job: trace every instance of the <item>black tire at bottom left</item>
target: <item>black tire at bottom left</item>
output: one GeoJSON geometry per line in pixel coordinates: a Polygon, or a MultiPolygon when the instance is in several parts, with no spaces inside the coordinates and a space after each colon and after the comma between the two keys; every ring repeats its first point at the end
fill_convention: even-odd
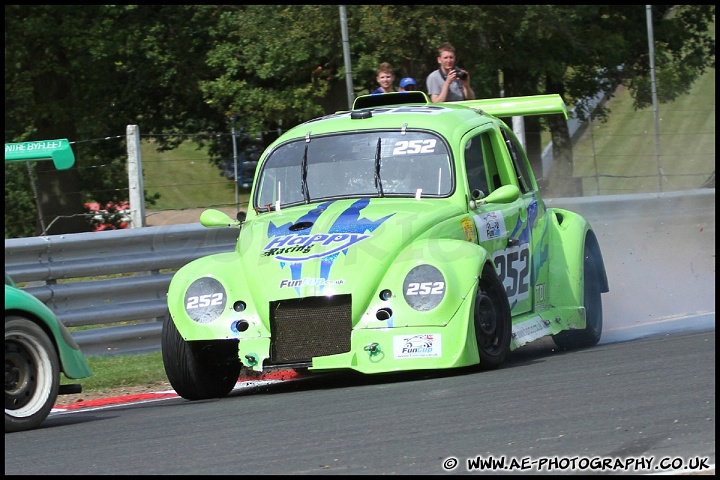
{"type": "Polygon", "coordinates": [[[168,315],[164,321],[161,338],[162,358],[167,377],[170,383],[179,396],[189,400],[198,400],[223,397],[230,393],[236,384],[241,370],[241,363],[237,355],[238,342],[233,340],[185,341],[177,329],[172,318],[168,315]]]}

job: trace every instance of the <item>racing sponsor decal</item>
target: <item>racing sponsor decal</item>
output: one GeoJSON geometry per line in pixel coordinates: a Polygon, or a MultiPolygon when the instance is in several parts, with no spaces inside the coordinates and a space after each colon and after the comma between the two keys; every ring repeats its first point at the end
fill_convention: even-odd
{"type": "Polygon", "coordinates": [[[511,308],[519,301],[529,298],[530,274],[530,250],[528,242],[517,246],[508,247],[504,250],[496,252],[493,259],[499,278],[505,287],[508,298],[510,302],[511,308]]]}
{"type": "Polygon", "coordinates": [[[429,139],[417,140],[411,140],[409,141],[405,140],[397,141],[392,151],[393,156],[411,155],[420,154],[430,154],[435,153],[435,149],[437,141],[434,137],[429,139]]]}
{"type": "Polygon", "coordinates": [[[540,316],[537,316],[518,324],[513,325],[512,330],[512,335],[515,342],[520,346],[545,336],[551,333],[549,326],[540,316]]]}
{"type": "Polygon", "coordinates": [[[391,114],[422,113],[425,114],[435,114],[443,112],[447,108],[440,106],[429,105],[425,106],[414,106],[410,107],[408,106],[377,108],[373,109],[373,115],[384,114],[390,113],[391,114]]]}
{"type": "Polygon", "coordinates": [[[276,259],[283,262],[301,263],[313,259],[327,257],[341,253],[346,253],[348,248],[370,237],[372,232],[393,215],[384,216],[375,222],[361,217],[360,211],[368,205],[371,200],[366,198],[355,202],[339,216],[328,232],[320,232],[303,235],[294,234],[290,229],[294,224],[301,223],[315,224],[319,217],[335,202],[325,202],[295,221],[277,227],[271,222],[268,228],[269,241],[262,251],[262,256],[272,256],[276,259]],[[330,247],[321,252],[313,254],[311,250],[316,250],[320,247],[330,247]],[[289,256],[290,253],[310,254],[289,256]]]}
{"type": "Polygon", "coordinates": [[[466,238],[469,242],[476,243],[476,239],[475,228],[473,223],[468,217],[464,217],[461,222],[464,233],[466,238]]]}
{"type": "Polygon", "coordinates": [[[443,299],[446,289],[446,285],[443,274],[436,267],[427,264],[414,267],[408,274],[403,283],[403,295],[406,302],[414,309],[420,311],[427,311],[436,307],[443,299]]]}
{"type": "Polygon", "coordinates": [[[533,199],[528,206],[528,213],[529,221],[523,222],[522,215],[519,215],[514,227],[507,236],[515,242],[509,242],[504,251],[497,251],[493,256],[493,261],[500,279],[503,283],[512,309],[520,302],[528,299],[530,295],[530,286],[532,275],[530,240],[531,225],[537,220],[537,201],[533,199]]]}
{"type": "Polygon", "coordinates": [[[441,347],[441,334],[420,334],[411,336],[403,335],[393,336],[393,351],[395,359],[408,358],[429,358],[442,356],[441,347]]]}
{"type": "Polygon", "coordinates": [[[184,301],[185,309],[188,316],[197,323],[209,323],[213,321],[221,315],[226,305],[226,294],[222,285],[218,280],[208,277],[203,277],[193,282],[187,290],[185,294],[184,301]]]}
{"type": "MultiPolygon", "coordinates": [[[[276,226],[272,221],[268,227],[268,242],[260,255],[274,258],[280,262],[280,269],[288,267],[290,274],[289,282],[302,281],[302,268],[304,263],[311,260],[320,260],[320,278],[327,282],[317,284],[321,291],[326,285],[339,284],[329,281],[330,271],[337,256],[341,254],[346,254],[349,248],[371,237],[372,232],[394,214],[390,214],[375,221],[363,218],[361,212],[370,202],[369,197],[356,201],[340,214],[327,232],[318,232],[301,235],[292,232],[291,227],[300,223],[315,224],[321,215],[331,207],[334,201],[324,202],[295,221],[276,226]]],[[[294,287],[299,296],[301,284],[294,287]]]]}
{"type": "Polygon", "coordinates": [[[295,288],[307,286],[314,286],[337,285],[341,285],[345,283],[344,279],[330,280],[323,278],[316,278],[306,277],[301,279],[295,280],[291,280],[285,279],[280,282],[279,288],[286,288],[291,287],[295,288]]]}
{"type": "Polygon", "coordinates": [[[325,234],[301,235],[293,234],[271,238],[268,244],[264,247],[262,256],[274,256],[279,260],[298,262],[303,262],[316,258],[320,258],[335,254],[341,251],[345,251],[351,246],[372,236],[365,234],[343,233],[337,233],[335,234],[325,234]],[[331,247],[322,252],[313,254],[311,252],[316,246],[331,247]],[[309,255],[288,257],[284,255],[288,253],[309,253],[309,255]]]}
{"type": "Polygon", "coordinates": [[[475,215],[474,219],[481,242],[507,236],[507,231],[502,211],[493,211],[487,213],[475,215]]]}
{"type": "Polygon", "coordinates": [[[545,310],[545,285],[546,284],[542,283],[535,286],[535,310],[545,310]]]}

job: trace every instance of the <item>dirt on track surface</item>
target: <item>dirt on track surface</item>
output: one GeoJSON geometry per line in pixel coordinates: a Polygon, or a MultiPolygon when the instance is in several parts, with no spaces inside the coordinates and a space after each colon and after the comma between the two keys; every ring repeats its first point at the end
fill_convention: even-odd
{"type": "Polygon", "coordinates": [[[88,391],[76,394],[59,395],[56,400],[55,406],[64,405],[70,405],[95,400],[129,396],[134,395],[146,394],[172,391],[173,389],[169,382],[165,381],[160,381],[148,384],[129,386],[122,386],[109,389],[88,391]]]}
{"type": "MultiPolygon", "coordinates": [[[[77,407],[98,400],[114,399],[111,403],[122,403],[133,400],[133,397],[156,394],[176,394],[168,381],[164,380],[141,385],[129,386],[122,386],[100,390],[85,391],[77,394],[59,395],[55,403],[55,407],[73,405],[77,407]]],[[[243,367],[240,372],[238,382],[271,381],[281,381],[298,379],[304,375],[292,369],[274,370],[259,372],[243,367]]]]}

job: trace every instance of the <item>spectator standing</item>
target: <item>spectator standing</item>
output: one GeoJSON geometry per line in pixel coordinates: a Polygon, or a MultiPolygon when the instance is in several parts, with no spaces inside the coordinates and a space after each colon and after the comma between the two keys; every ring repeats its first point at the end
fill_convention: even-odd
{"type": "Polygon", "coordinates": [[[437,61],[440,67],[431,73],[427,78],[426,82],[429,96],[433,103],[467,100],[471,100],[475,99],[475,94],[470,85],[470,74],[465,70],[461,69],[455,65],[456,58],[455,53],[455,48],[449,43],[444,43],[438,49],[438,54],[437,61]]]}
{"type": "Polygon", "coordinates": [[[406,77],[400,80],[398,91],[400,92],[413,91],[417,90],[417,86],[416,82],[414,78],[408,77],[406,77]]]}
{"type": "Polygon", "coordinates": [[[391,92],[395,92],[396,90],[393,85],[395,78],[393,66],[387,62],[381,62],[377,69],[377,73],[376,80],[379,86],[377,89],[370,92],[373,94],[379,94],[391,92]]]}

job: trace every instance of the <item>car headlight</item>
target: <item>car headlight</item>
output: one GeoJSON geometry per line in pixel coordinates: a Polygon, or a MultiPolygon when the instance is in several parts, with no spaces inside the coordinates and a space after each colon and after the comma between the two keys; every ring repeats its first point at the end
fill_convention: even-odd
{"type": "Polygon", "coordinates": [[[406,276],[403,285],[403,295],[406,302],[414,309],[420,311],[427,311],[436,307],[442,300],[446,291],[446,283],[443,275],[436,267],[429,265],[420,265],[413,268],[406,276]]]}
{"type": "Polygon", "coordinates": [[[187,290],[185,294],[184,301],[185,309],[188,316],[196,322],[205,324],[213,321],[219,317],[224,311],[227,300],[226,292],[223,286],[218,280],[208,277],[204,277],[194,281],[187,290]]]}

